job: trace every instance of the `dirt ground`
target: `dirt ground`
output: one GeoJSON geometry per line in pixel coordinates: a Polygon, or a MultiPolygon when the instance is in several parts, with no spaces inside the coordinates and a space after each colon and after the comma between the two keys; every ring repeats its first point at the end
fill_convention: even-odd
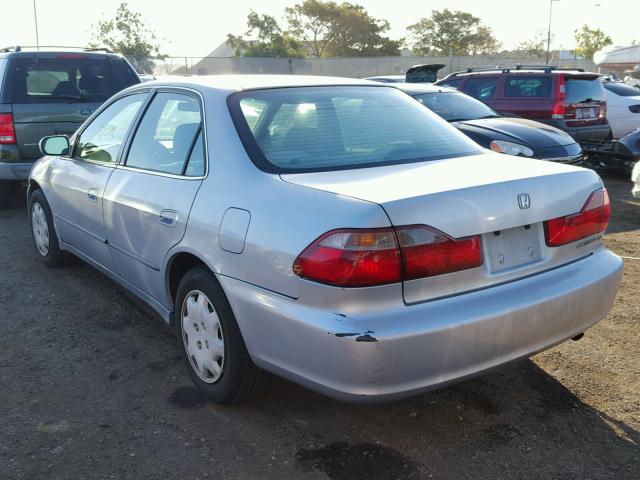
{"type": "Polygon", "coordinates": [[[278,378],[271,378],[266,393],[248,403],[233,408],[210,405],[191,386],[180,362],[175,339],[161,323],[105,277],[83,263],[53,271],[41,265],[32,246],[24,204],[0,214],[0,479],[167,479],[171,478],[388,480],[395,479],[640,479],[640,259],[640,202],[630,197],[630,183],[622,177],[605,177],[613,203],[613,216],[606,242],[614,252],[628,257],[621,289],[613,311],[578,342],[568,342],[528,360],[509,365],[482,377],[414,398],[379,406],[357,406],[334,401],[278,378]]]}

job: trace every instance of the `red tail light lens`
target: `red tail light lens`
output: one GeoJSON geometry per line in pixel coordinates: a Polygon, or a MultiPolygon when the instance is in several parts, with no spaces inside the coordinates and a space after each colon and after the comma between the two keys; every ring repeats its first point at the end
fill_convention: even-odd
{"type": "Polygon", "coordinates": [[[16,139],[15,132],[13,116],[11,113],[0,113],[0,144],[12,144],[16,143],[16,139]]]}
{"type": "Polygon", "coordinates": [[[605,231],[608,225],[610,214],[610,203],[607,190],[603,188],[592,193],[583,207],[580,212],[570,215],[549,220],[544,222],[545,238],[547,246],[555,247],[571,243],[576,241],[605,231]]]}
{"type": "Polygon", "coordinates": [[[393,229],[384,229],[360,230],[350,230],[344,229],[331,231],[319,238],[303,251],[294,263],[293,270],[296,275],[313,280],[337,286],[358,287],[397,282],[401,280],[401,260],[393,229]]]}
{"type": "Polygon", "coordinates": [[[453,239],[440,231],[423,225],[416,225],[397,228],[398,237],[404,260],[404,279],[407,280],[433,276],[464,270],[480,266],[483,262],[480,236],[453,239]]]}
{"type": "Polygon", "coordinates": [[[567,112],[566,111],[565,101],[566,95],[566,87],[565,80],[564,76],[560,75],[556,77],[556,99],[553,105],[552,111],[552,115],[551,115],[553,119],[564,119],[567,112]]]}
{"type": "Polygon", "coordinates": [[[422,225],[367,230],[345,229],[330,231],[315,241],[301,253],[294,263],[293,272],[300,277],[336,286],[353,287],[371,286],[444,274],[476,267],[483,264],[480,236],[454,239],[435,229],[422,225]]]}

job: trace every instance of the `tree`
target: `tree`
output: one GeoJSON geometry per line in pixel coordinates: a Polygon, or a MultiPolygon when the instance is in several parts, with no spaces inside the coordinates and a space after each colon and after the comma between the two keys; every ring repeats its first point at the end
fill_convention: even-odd
{"type": "Polygon", "coordinates": [[[392,40],[384,35],[390,28],[388,21],[371,17],[362,6],[345,2],[337,6],[337,15],[331,27],[332,37],[327,46],[326,52],[328,56],[338,56],[343,57],[352,56],[395,56],[400,54],[400,49],[404,43],[404,39],[392,40]]]}
{"type": "Polygon", "coordinates": [[[160,50],[155,32],[146,26],[146,22],[140,13],[130,10],[127,3],[121,3],[114,18],[107,20],[103,20],[92,26],[93,34],[91,45],[93,47],[106,46],[114,52],[122,54],[130,60],[137,72],[142,73],[153,73],[153,66],[152,56],[161,59],[165,57],[160,50]]]}
{"type": "Polygon", "coordinates": [[[305,52],[302,43],[294,38],[288,33],[283,31],[274,17],[265,14],[261,15],[252,10],[248,16],[247,21],[248,30],[244,34],[252,38],[246,39],[242,36],[227,35],[227,42],[235,51],[235,56],[264,57],[305,57],[305,52]]]}
{"type": "Polygon", "coordinates": [[[450,55],[463,55],[488,54],[497,52],[502,44],[494,37],[490,28],[481,24],[481,20],[468,12],[452,11],[446,8],[442,10],[433,10],[430,18],[423,18],[407,28],[412,34],[415,40],[414,51],[419,54],[450,55]]]}
{"type": "Polygon", "coordinates": [[[576,43],[574,54],[579,55],[586,59],[593,59],[593,54],[605,47],[612,44],[612,39],[599,29],[590,29],[587,25],[583,25],[581,29],[574,31],[574,36],[576,43]]]}
{"type": "MultiPolygon", "coordinates": [[[[533,38],[522,42],[518,45],[512,53],[520,55],[524,57],[536,57],[541,58],[546,55],[547,41],[547,33],[543,31],[537,31],[533,38]]],[[[551,37],[551,41],[553,41],[553,34],[551,37]]]]}
{"type": "Polygon", "coordinates": [[[317,57],[322,57],[328,45],[334,37],[335,30],[334,26],[335,22],[339,15],[338,11],[339,7],[335,2],[326,2],[315,0],[306,0],[301,3],[285,9],[286,18],[289,26],[289,30],[292,35],[306,44],[310,49],[313,55],[317,57]]]}

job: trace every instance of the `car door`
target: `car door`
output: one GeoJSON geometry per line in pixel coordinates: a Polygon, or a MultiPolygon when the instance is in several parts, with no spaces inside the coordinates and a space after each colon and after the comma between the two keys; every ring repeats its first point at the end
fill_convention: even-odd
{"type": "Polygon", "coordinates": [[[51,179],[51,188],[48,194],[58,231],[63,242],[108,270],[113,270],[113,262],[107,244],[107,238],[103,218],[103,194],[109,178],[113,172],[124,141],[135,118],[138,114],[148,94],[144,93],[136,93],[119,98],[104,108],[73,140],[72,157],[58,157],[54,163],[51,179]]]}
{"type": "Polygon", "coordinates": [[[206,171],[203,117],[200,97],[194,93],[186,90],[169,89],[157,91],[139,122],[130,142],[124,161],[115,170],[108,182],[104,199],[104,216],[110,250],[120,276],[149,295],[159,300],[164,296],[164,278],[160,271],[168,251],[181,240],[184,234],[191,207],[206,171]]]}

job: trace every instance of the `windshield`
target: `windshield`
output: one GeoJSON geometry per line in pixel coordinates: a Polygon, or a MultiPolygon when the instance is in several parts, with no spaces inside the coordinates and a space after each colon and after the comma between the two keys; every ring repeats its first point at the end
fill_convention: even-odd
{"type": "Polygon", "coordinates": [[[298,172],[336,170],[440,159],[482,153],[478,146],[457,130],[398,90],[388,87],[348,86],[285,88],[253,91],[232,95],[229,100],[232,116],[246,149],[258,167],[271,172],[298,172]]]}
{"type": "Polygon", "coordinates": [[[573,104],[584,103],[594,101],[605,101],[605,92],[601,82],[599,79],[588,79],[566,78],[565,82],[566,96],[566,104],[573,104]]]}
{"type": "Polygon", "coordinates": [[[83,54],[62,54],[57,57],[37,58],[21,58],[15,60],[13,74],[13,103],[65,102],[88,102],[101,103],[123,89],[140,81],[124,59],[92,58],[83,54]]]}
{"type": "Polygon", "coordinates": [[[640,96],[640,89],[630,86],[626,84],[610,82],[604,82],[603,84],[605,89],[612,92],[617,95],[626,97],[633,96],[640,96]]]}
{"type": "Polygon", "coordinates": [[[442,118],[450,122],[456,121],[473,120],[483,118],[490,118],[499,116],[499,114],[487,105],[465,94],[454,92],[431,92],[413,95],[416,99],[442,118]]]}

